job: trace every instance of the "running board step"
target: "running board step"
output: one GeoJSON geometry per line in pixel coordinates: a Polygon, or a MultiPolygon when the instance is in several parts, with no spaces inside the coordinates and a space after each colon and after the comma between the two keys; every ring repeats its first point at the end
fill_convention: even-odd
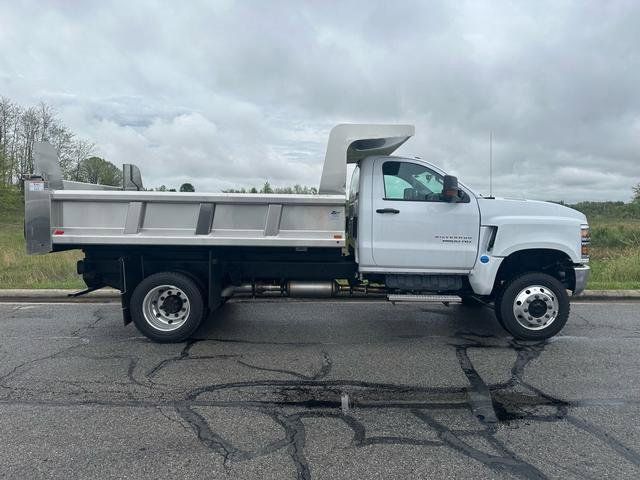
{"type": "Polygon", "coordinates": [[[391,294],[387,296],[389,301],[394,302],[412,302],[435,303],[443,303],[447,304],[452,303],[462,303],[462,298],[457,295],[423,295],[401,294],[391,294]]]}

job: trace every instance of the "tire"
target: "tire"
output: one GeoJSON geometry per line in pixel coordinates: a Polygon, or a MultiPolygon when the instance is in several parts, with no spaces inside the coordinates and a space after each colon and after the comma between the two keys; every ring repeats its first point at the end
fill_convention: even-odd
{"type": "Polygon", "coordinates": [[[565,286],[555,278],[544,273],[530,272],[516,277],[506,282],[496,299],[496,315],[503,327],[515,338],[521,340],[541,340],[549,338],[557,334],[565,326],[570,310],[569,298],[565,286]]]}
{"type": "Polygon", "coordinates": [[[208,305],[207,299],[207,289],[205,285],[201,279],[196,275],[186,271],[178,270],[174,272],[186,276],[196,284],[199,289],[203,299],[203,321],[207,320],[212,312],[208,305]]]}
{"type": "Polygon", "coordinates": [[[196,283],[189,277],[183,274],[174,272],[160,272],[146,278],[135,288],[130,301],[130,310],[133,321],[139,331],[148,338],[158,343],[173,343],[185,341],[197,330],[203,320],[205,311],[202,292],[196,283]]]}

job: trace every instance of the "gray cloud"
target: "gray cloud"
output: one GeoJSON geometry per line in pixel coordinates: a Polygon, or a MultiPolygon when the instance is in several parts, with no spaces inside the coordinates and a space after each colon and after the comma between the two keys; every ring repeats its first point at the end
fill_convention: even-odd
{"type": "Polygon", "coordinates": [[[587,199],[629,200],[631,185],[640,181],[640,28],[640,5],[633,1],[601,2],[341,2],[206,2],[185,4],[147,2],[32,2],[5,2],[0,8],[0,93],[23,103],[49,101],[73,130],[97,143],[104,156],[115,163],[130,161],[140,164],[148,185],[174,185],[191,179],[199,190],[261,184],[266,179],[277,185],[296,183],[318,185],[326,138],[332,125],[343,121],[416,123],[416,138],[403,147],[401,153],[417,154],[458,175],[462,181],[483,194],[488,192],[488,135],[494,131],[494,192],[503,195],[572,201],[587,199]]]}

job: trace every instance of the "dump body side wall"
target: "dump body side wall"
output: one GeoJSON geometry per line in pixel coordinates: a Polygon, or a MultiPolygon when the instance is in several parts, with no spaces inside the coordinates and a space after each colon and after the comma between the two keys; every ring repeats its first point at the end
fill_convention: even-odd
{"type": "Polygon", "coordinates": [[[80,247],[86,245],[130,245],[253,246],[331,247],[339,249],[345,246],[345,197],[332,195],[262,195],[135,192],[53,191],[51,195],[51,232],[58,231],[52,238],[54,248],[80,247]]]}

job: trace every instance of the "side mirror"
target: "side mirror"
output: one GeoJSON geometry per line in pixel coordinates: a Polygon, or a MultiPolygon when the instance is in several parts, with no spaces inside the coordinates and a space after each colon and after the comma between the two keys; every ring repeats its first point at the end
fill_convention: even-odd
{"type": "Polygon", "coordinates": [[[443,188],[442,195],[447,202],[456,203],[460,198],[459,193],[458,180],[456,176],[445,175],[443,181],[443,188]]]}

